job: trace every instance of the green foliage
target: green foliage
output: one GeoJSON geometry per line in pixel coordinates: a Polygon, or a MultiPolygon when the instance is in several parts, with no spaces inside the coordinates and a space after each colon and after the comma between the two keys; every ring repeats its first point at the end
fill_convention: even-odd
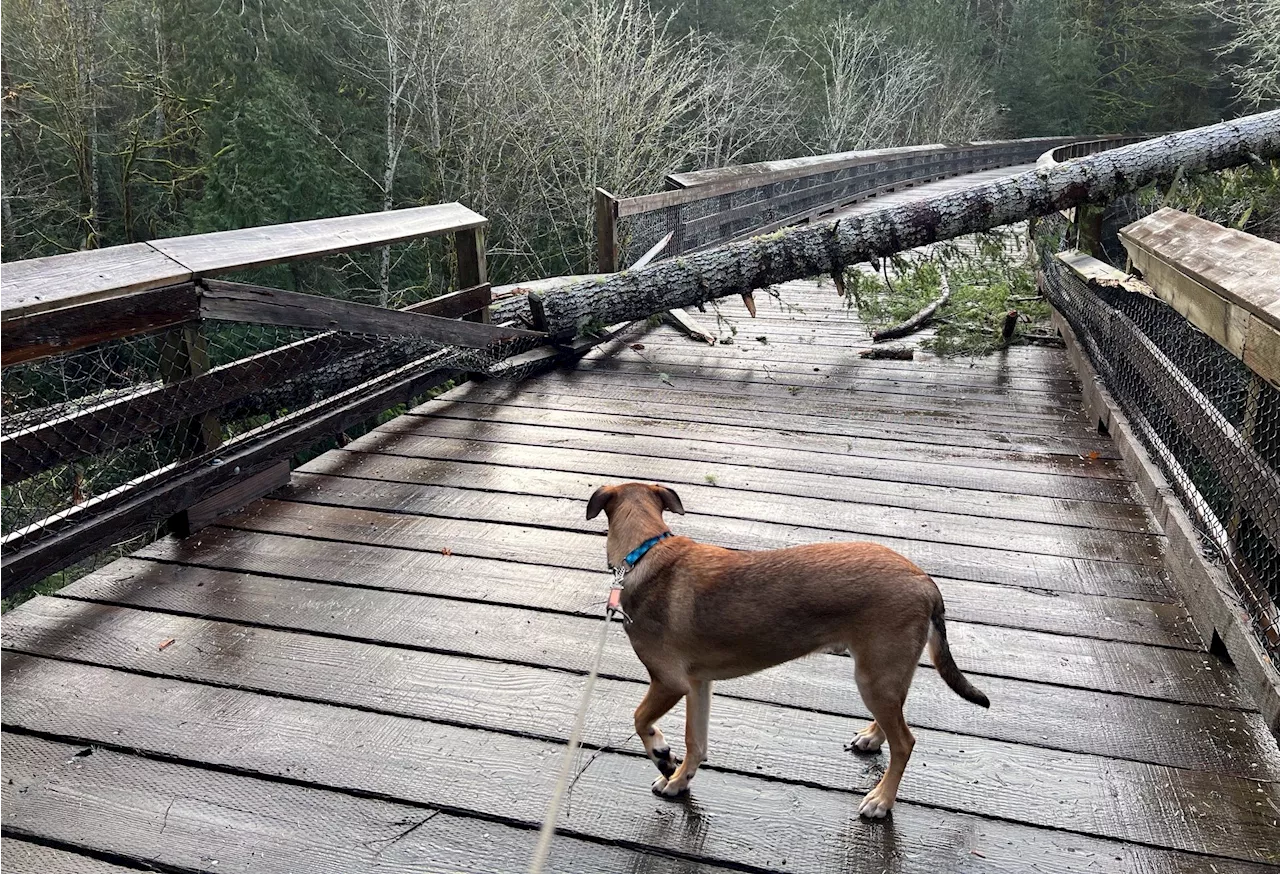
{"type": "Polygon", "coordinates": [[[1190,213],[1220,224],[1280,242],[1280,162],[1271,162],[1260,166],[1249,166],[1212,173],[1179,178],[1167,189],[1148,188],[1139,193],[1139,208],[1141,213],[1150,213],[1164,205],[1190,213]]]}
{"type": "MultiPolygon", "coordinates": [[[[1025,237],[1010,231],[998,231],[976,236],[972,251],[950,244],[938,245],[928,257],[899,256],[893,259],[895,276],[882,278],[856,268],[846,273],[847,306],[856,307],[861,318],[872,329],[880,329],[905,321],[940,297],[943,274],[952,294],[934,316],[932,335],[922,342],[921,347],[943,356],[988,354],[1005,346],[1000,332],[1007,311],[1018,310],[1021,324],[1043,325],[1049,321],[1049,305],[1038,295],[1031,266],[1015,254],[1025,248],[1025,237]]],[[[1016,333],[1012,342],[1022,342],[1016,333]]]]}

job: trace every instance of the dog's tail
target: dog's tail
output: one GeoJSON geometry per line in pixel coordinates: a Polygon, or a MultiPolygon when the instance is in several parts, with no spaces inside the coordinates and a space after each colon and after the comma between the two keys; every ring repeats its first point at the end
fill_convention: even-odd
{"type": "Polygon", "coordinates": [[[987,696],[973,685],[960,670],[954,661],[950,651],[946,634],[944,605],[939,597],[931,617],[933,632],[928,639],[931,658],[940,676],[951,689],[964,699],[986,708],[990,708],[990,702],[987,696]]]}

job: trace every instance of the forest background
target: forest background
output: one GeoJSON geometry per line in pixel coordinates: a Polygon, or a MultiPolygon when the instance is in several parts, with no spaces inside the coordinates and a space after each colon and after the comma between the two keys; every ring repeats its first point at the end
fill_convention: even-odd
{"type": "MultiPolygon", "coordinates": [[[[621,197],[660,189],[667,172],[844,150],[997,137],[1173,130],[1280,105],[1280,0],[652,0],[226,0],[6,0],[2,12],[2,258],[10,260],[177,235],[457,200],[490,218],[489,269],[494,282],[585,272],[593,260],[592,190],[598,185],[621,197]]],[[[353,258],[317,274],[277,276],[275,281],[389,303],[447,283],[447,252],[407,248],[392,257],[353,258]]]]}

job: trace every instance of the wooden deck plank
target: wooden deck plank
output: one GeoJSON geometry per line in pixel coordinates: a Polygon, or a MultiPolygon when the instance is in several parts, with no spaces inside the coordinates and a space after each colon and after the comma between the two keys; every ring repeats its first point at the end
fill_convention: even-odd
{"type": "Polygon", "coordinates": [[[896,402],[883,402],[869,394],[855,395],[851,392],[809,393],[802,389],[792,392],[783,384],[761,386],[745,404],[737,390],[727,385],[699,385],[680,383],[670,387],[660,379],[660,369],[645,379],[629,378],[623,382],[586,379],[572,372],[546,375],[525,383],[495,381],[491,384],[495,390],[511,393],[527,390],[537,394],[563,395],[568,394],[600,399],[655,403],[700,404],[721,408],[754,409],[762,415],[787,414],[856,418],[880,423],[903,422],[925,426],[938,425],[945,429],[969,429],[987,432],[998,430],[1020,435],[1051,437],[1067,440],[1097,440],[1096,424],[1070,412],[1056,421],[1049,417],[1006,417],[998,407],[977,412],[970,408],[933,409],[896,402]]]}
{"type": "MultiPolygon", "coordinates": [[[[1115,531],[1102,538],[1089,528],[1056,529],[1040,523],[964,516],[929,510],[824,506],[823,516],[803,515],[805,509],[818,509],[804,501],[781,498],[761,500],[720,490],[717,494],[685,489],[689,496],[682,495],[688,515],[672,526],[676,532],[737,548],[769,548],[777,544],[895,537],[1035,554],[1153,566],[1159,565],[1163,537],[1115,531]],[[778,518],[812,519],[812,524],[797,526],[772,521],[778,518]]],[[[324,505],[358,507],[381,511],[516,524],[530,523],[551,529],[579,530],[584,497],[565,498],[507,494],[483,495],[470,491],[444,491],[412,483],[387,482],[379,467],[374,479],[347,479],[339,483],[313,479],[304,484],[302,477],[273,497],[324,505]]],[[[588,530],[601,530],[602,526],[590,525],[588,530]]]]}
{"type": "Polygon", "coordinates": [[[3,860],[4,870],[10,874],[128,874],[146,869],[136,867],[124,867],[84,855],[9,837],[2,837],[0,841],[0,856],[3,860]]]}
{"type": "Polygon", "coordinates": [[[654,395],[655,388],[568,383],[557,386],[536,380],[524,385],[496,380],[462,394],[449,393],[445,401],[477,400],[503,403],[509,398],[522,397],[529,406],[546,405],[546,399],[580,399],[589,404],[614,403],[638,405],[652,411],[657,403],[664,409],[706,408],[711,415],[733,414],[726,411],[754,412],[757,417],[794,417],[794,424],[801,428],[814,418],[849,422],[884,429],[904,425],[904,432],[924,433],[937,428],[936,441],[947,441],[951,433],[970,432],[970,440],[999,435],[996,442],[1013,443],[1023,440],[1045,441],[1060,448],[1082,454],[1098,447],[1100,436],[1095,425],[1078,422],[1069,423],[1060,428],[1049,422],[1020,420],[1015,422],[963,412],[922,410],[866,403],[866,397],[826,400],[784,390],[773,396],[752,397],[750,407],[735,399],[733,392],[702,391],[662,392],[660,399],[654,395]]]}
{"type": "Polygon", "coordinates": [[[610,361],[607,366],[593,367],[590,362],[583,362],[571,371],[557,371],[536,378],[534,384],[557,385],[599,381],[609,385],[639,387],[664,394],[687,391],[732,391],[744,397],[773,396],[784,392],[793,397],[812,397],[816,400],[848,403],[854,399],[873,408],[890,409],[910,415],[955,415],[963,412],[981,420],[1018,423],[1025,419],[1083,424],[1084,418],[1073,395],[1063,392],[1042,402],[1030,402],[1016,398],[972,397],[940,390],[925,395],[910,385],[896,387],[889,383],[875,382],[864,385],[830,385],[821,379],[812,380],[799,374],[786,378],[743,378],[750,373],[726,371],[723,378],[713,372],[705,375],[694,369],[669,365],[659,359],[656,364],[610,361]]]}
{"type": "MultiPolygon", "coordinates": [[[[538,611],[522,607],[309,583],[245,573],[230,574],[205,568],[172,565],[147,572],[148,584],[139,583],[130,570],[106,569],[81,579],[64,591],[71,597],[251,623],[285,615],[308,631],[343,636],[346,617],[362,611],[384,626],[385,641],[493,659],[585,671],[589,661],[594,624],[593,618],[538,611]],[[503,629],[501,636],[487,633],[493,629],[503,629]]],[[[1181,650],[1085,639],[993,626],[954,622],[947,625],[956,661],[967,672],[1191,704],[1253,709],[1235,674],[1209,655],[1181,650]]],[[[625,640],[615,639],[605,649],[603,671],[610,676],[644,680],[646,675],[625,640]]],[[[307,543],[299,542],[292,551],[296,561],[306,561],[307,543]]],[[[600,585],[597,610],[602,610],[607,591],[600,585]]],[[[845,656],[830,656],[846,667],[845,656]]]]}
{"type": "Polygon", "coordinates": [[[661,478],[645,472],[647,466],[656,469],[675,461],[687,468],[690,462],[700,467],[723,463],[748,466],[760,472],[787,471],[841,477],[885,479],[914,484],[1075,500],[1133,504],[1137,501],[1126,481],[986,468],[971,468],[926,460],[875,459],[756,446],[747,449],[695,439],[668,439],[605,433],[567,432],[554,435],[555,444],[523,442],[522,429],[512,429],[499,435],[511,441],[446,436],[370,433],[347,444],[350,451],[372,451],[385,454],[453,460],[467,459],[518,466],[568,470],[594,469],[599,455],[623,456],[644,461],[631,465],[640,479],[661,478]]]}
{"type": "MultiPolygon", "coordinates": [[[[389,713],[554,738],[564,731],[563,714],[574,709],[584,680],[577,673],[401,648],[389,652],[377,629],[359,613],[348,615],[348,636],[340,639],[114,606],[42,596],[3,626],[3,647],[13,651],[205,683],[218,684],[389,713]],[[163,650],[139,642],[175,640],[163,650]],[[470,693],[479,686],[487,692],[478,698],[470,693]]],[[[1280,753],[1259,714],[1078,691],[1052,690],[1019,681],[984,677],[981,685],[1000,705],[989,712],[961,706],[932,671],[921,671],[916,680],[907,713],[914,726],[1038,747],[1264,780],[1280,780],[1280,753]],[[1114,730],[1099,733],[1072,716],[1082,709],[1109,712],[1114,730]]],[[[847,666],[815,659],[768,673],[769,682],[725,683],[717,688],[717,727],[730,699],[739,707],[822,705],[827,699],[839,705],[834,710],[811,706],[794,718],[820,723],[833,743],[870,717],[851,685],[847,666]],[[815,690],[798,701],[786,694],[787,685],[815,690]]],[[[589,742],[597,746],[619,743],[644,686],[636,680],[603,679],[603,695],[591,711],[589,742]]],[[[787,735],[779,733],[773,743],[786,743],[787,735]]]]}
{"type": "MultiPolygon", "coordinates": [[[[215,528],[201,533],[199,556],[186,553],[187,559],[208,567],[232,569],[320,582],[333,582],[475,600],[482,600],[594,616],[600,609],[599,572],[490,560],[454,552],[455,561],[442,568],[420,560],[425,554],[389,547],[348,543],[339,554],[323,549],[303,566],[296,559],[297,547],[284,535],[215,528]],[[389,577],[376,569],[390,567],[414,568],[411,578],[389,577]]],[[[952,620],[1078,636],[1199,650],[1199,638],[1184,607],[1176,604],[1066,593],[936,577],[952,620]]],[[[184,553],[170,540],[144,552],[144,556],[164,562],[184,553]]]]}
{"type": "Polygon", "coordinates": [[[904,382],[917,386],[950,386],[960,390],[1037,400],[1045,394],[1078,389],[1078,380],[1070,370],[1057,373],[1026,373],[1011,367],[1012,372],[980,367],[935,367],[933,359],[926,355],[919,361],[893,361],[863,358],[854,352],[842,353],[831,350],[815,351],[806,346],[763,344],[758,341],[709,346],[704,343],[678,344],[655,332],[653,337],[645,335],[596,347],[582,359],[585,365],[601,364],[615,360],[638,363],[660,360],[676,366],[728,371],[752,371],[764,368],[777,373],[813,374],[834,375],[859,378],[867,382],[904,382]],[[892,368],[885,365],[894,363],[912,366],[892,368]]]}
{"type": "MultiPolygon", "coordinates": [[[[8,653],[5,659],[8,724],[47,735],[98,740],[152,753],[267,776],[303,775],[309,783],[433,806],[458,804],[454,786],[472,785],[464,804],[470,813],[537,823],[554,780],[554,768],[531,769],[515,763],[555,760],[558,743],[98,668],[8,653]],[[80,701],[77,708],[50,708],[41,701],[41,687],[80,701]],[[184,727],[196,718],[209,730],[196,734],[184,727]],[[500,778],[467,784],[477,772],[500,778]]],[[[903,787],[894,821],[904,828],[913,802],[925,798],[924,819],[936,821],[961,810],[1000,818],[1011,832],[1022,822],[1249,862],[1275,862],[1275,813],[1266,802],[1280,800],[1280,784],[1144,765],[1136,784],[1115,761],[1078,769],[1056,756],[1059,798],[1035,778],[1044,763],[1014,763],[1006,755],[991,774],[977,777],[1000,786],[1002,791],[976,794],[966,774],[981,773],[981,756],[966,756],[954,775],[942,767],[921,767],[903,787]],[[1163,812],[1209,804],[1211,798],[1220,815],[1174,821],[1163,812]]],[[[751,849],[753,858],[786,856],[788,871],[829,870],[831,845],[859,795],[878,780],[878,773],[850,756],[846,759],[865,773],[853,792],[775,781],[711,768],[699,777],[699,805],[715,804],[719,829],[708,830],[701,851],[711,860],[742,864],[742,847],[731,835],[756,821],[760,845],[751,849]],[[732,833],[726,824],[741,819],[732,833]]],[[[601,750],[577,775],[573,800],[562,821],[567,829],[625,841],[650,827],[639,811],[667,809],[668,802],[647,795],[653,766],[641,756],[601,750]]],[[[734,726],[741,736],[760,738],[773,732],[772,723],[734,726]]]]}
{"type": "MultiPolygon", "coordinates": [[[[903,444],[923,446],[944,445],[1017,453],[1082,456],[1110,459],[1119,458],[1113,441],[1101,436],[1065,438],[966,428],[950,428],[940,425],[922,425],[906,422],[795,414],[777,432],[842,437],[847,441],[894,440],[903,444]]],[[[638,401],[602,400],[580,395],[532,391],[512,393],[505,386],[493,385],[486,391],[472,391],[464,395],[451,395],[447,400],[431,401],[409,411],[409,415],[419,415],[468,403],[510,407],[514,409],[608,415],[625,419],[658,415],[665,423],[702,423],[759,428],[763,422],[759,411],[701,405],[664,398],[659,411],[651,404],[638,401]]]]}
{"type": "MultiPolygon", "coordinates": [[[[450,874],[463,870],[493,874],[525,871],[537,837],[530,829],[417,806],[215,771],[182,763],[155,761],[100,747],[81,757],[86,747],[7,733],[2,737],[7,780],[3,788],[6,832],[132,860],[144,870],[219,872],[240,871],[268,874],[327,871],[450,874]]],[[[606,871],[721,872],[722,868],[557,835],[553,844],[557,871],[590,874],[606,871]]]]}
{"type": "MultiPolygon", "coordinates": [[[[821,519],[831,515],[865,514],[860,506],[892,507],[910,510],[939,510],[956,515],[1046,523],[1052,525],[1144,534],[1156,533],[1152,520],[1137,506],[981,492],[849,477],[833,478],[783,472],[768,483],[757,482],[748,467],[713,465],[710,477],[704,470],[672,469],[663,481],[689,494],[700,512],[715,513],[714,508],[731,499],[749,507],[758,504],[792,507],[807,504],[821,519]]],[[[589,494],[600,484],[600,476],[587,471],[577,472],[355,452],[335,451],[316,458],[296,470],[295,475],[314,473],[413,484],[554,497],[589,494]]]]}
{"type": "Polygon", "coordinates": [[[977,405],[996,409],[1002,414],[1060,417],[1065,409],[1075,412],[1074,403],[1078,393],[1066,385],[1049,387],[1040,392],[1014,391],[969,384],[936,383],[897,379],[885,374],[860,372],[856,367],[834,369],[816,373],[811,370],[778,371],[773,369],[733,367],[711,362],[693,363],[656,354],[642,357],[618,356],[606,359],[584,359],[576,364],[575,373],[588,376],[602,370],[612,376],[628,374],[655,375],[656,370],[665,373],[670,381],[695,380],[702,382],[795,387],[800,390],[842,391],[901,397],[903,406],[930,406],[977,405]]]}
{"type": "Polygon", "coordinates": [[[844,437],[808,433],[798,430],[720,424],[704,421],[668,421],[663,404],[651,405],[647,415],[635,416],[555,410],[476,403],[462,403],[451,401],[429,402],[416,409],[413,416],[401,416],[375,430],[386,433],[428,436],[483,437],[491,432],[507,442],[555,443],[554,437],[583,431],[722,443],[741,447],[740,452],[751,452],[755,447],[782,448],[865,458],[908,460],[921,463],[1080,476],[1098,479],[1131,479],[1116,459],[1082,457],[1079,453],[1031,453],[971,446],[935,445],[925,449],[919,444],[909,444],[888,435],[854,441],[844,437]],[[512,438],[528,433],[526,442],[512,438]],[[454,420],[465,424],[447,424],[454,420]]]}
{"type": "Polygon", "coordinates": [[[1069,371],[1053,375],[1040,375],[977,367],[951,368],[935,367],[930,359],[911,363],[909,367],[897,366],[908,362],[861,358],[855,354],[814,354],[797,347],[770,348],[761,344],[719,345],[712,347],[702,344],[683,346],[672,343],[646,343],[643,336],[634,342],[617,343],[594,349],[583,358],[588,362],[601,362],[616,359],[641,362],[656,359],[689,367],[713,367],[739,371],[766,370],[777,373],[836,374],[922,386],[955,386],[995,393],[1026,394],[1078,390],[1080,381],[1069,371]]]}
{"type": "MultiPolygon", "coordinates": [[[[320,494],[326,505],[265,501],[254,504],[248,511],[221,519],[220,526],[245,530],[280,533],[344,543],[362,543],[428,551],[447,549],[460,554],[599,571],[603,564],[603,537],[588,531],[385,512],[358,507],[360,492],[353,487],[347,494],[320,494]]],[[[1102,593],[1127,581],[1139,591],[1144,580],[1158,593],[1164,584],[1159,567],[1030,553],[880,535],[877,542],[904,553],[930,575],[1075,593],[1102,593]]],[[[753,549],[786,547],[816,540],[841,540],[826,530],[689,516],[678,530],[698,540],[732,548],[753,549]]]]}

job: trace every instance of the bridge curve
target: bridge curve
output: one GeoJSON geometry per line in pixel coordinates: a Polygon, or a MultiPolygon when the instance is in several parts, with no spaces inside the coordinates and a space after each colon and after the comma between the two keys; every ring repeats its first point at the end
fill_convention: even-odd
{"type": "MultiPolygon", "coordinates": [[[[629,731],[645,676],[620,631],[611,635],[578,769],[551,854],[553,871],[1126,870],[1173,872],[1275,870],[1275,811],[1280,809],[1280,750],[1238,670],[1207,651],[1167,566],[1167,540],[1114,444],[1082,409],[1080,379],[1064,349],[1021,346],[982,360],[864,361],[868,329],[825,283],[792,282],[711,347],[664,325],[621,326],[569,368],[524,380],[467,381],[299,467],[279,489],[184,538],[165,537],[5,616],[4,853],[15,871],[79,865],[79,870],[441,870],[525,871],[581,685],[607,591],[601,519],[583,522],[585,499],[598,484],[635,479],[671,484],[689,512],[671,523],[676,532],[739,549],[865,538],[899,549],[936,578],[947,600],[952,648],[960,665],[994,701],[989,713],[963,704],[922,667],[907,706],[919,742],[890,824],[859,823],[853,811],[884,763],[841,748],[866,719],[847,656],[819,655],[716,688],[709,757],[687,802],[657,800],[648,791],[652,768],[629,731]]],[[[877,208],[943,187],[980,183],[981,173],[879,195],[877,208]]]]}

